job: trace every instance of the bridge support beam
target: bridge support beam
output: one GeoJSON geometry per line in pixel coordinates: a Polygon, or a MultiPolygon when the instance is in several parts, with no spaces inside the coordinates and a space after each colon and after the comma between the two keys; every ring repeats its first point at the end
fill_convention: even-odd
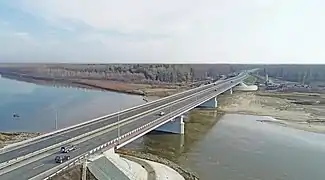
{"type": "Polygon", "coordinates": [[[154,130],[157,131],[169,133],[178,134],[183,134],[185,133],[185,129],[184,116],[182,116],[184,115],[180,116],[171,121],[170,121],[156,129],[154,130]]]}
{"type": "Polygon", "coordinates": [[[231,89],[229,90],[230,94],[233,94],[233,88],[229,88],[231,89]]]}
{"type": "Polygon", "coordinates": [[[198,106],[198,107],[205,108],[217,108],[218,106],[217,97],[215,97],[211,99],[198,106]]]}

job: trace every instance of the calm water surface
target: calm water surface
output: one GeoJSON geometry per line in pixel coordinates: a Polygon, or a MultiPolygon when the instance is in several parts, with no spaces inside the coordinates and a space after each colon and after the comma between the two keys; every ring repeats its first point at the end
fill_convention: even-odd
{"type": "Polygon", "coordinates": [[[2,78],[0,77],[0,131],[25,131],[30,132],[34,131],[41,132],[50,131],[55,129],[55,123],[56,111],[58,115],[58,127],[61,128],[114,112],[120,109],[124,109],[136,105],[144,103],[142,97],[123,94],[119,93],[71,88],[59,88],[48,86],[43,86],[2,78]],[[13,114],[18,114],[20,117],[13,117],[13,114]]]}
{"type": "MultiPolygon", "coordinates": [[[[141,143],[132,145],[141,150],[163,156],[176,162],[198,173],[200,179],[205,180],[310,180],[325,180],[325,135],[321,134],[311,133],[279,126],[274,124],[255,121],[269,118],[265,117],[243,115],[229,114],[222,116],[217,123],[197,140],[193,140],[191,132],[183,137],[176,135],[149,135],[143,138],[141,143]]],[[[199,126],[197,123],[191,126],[199,126]]]]}

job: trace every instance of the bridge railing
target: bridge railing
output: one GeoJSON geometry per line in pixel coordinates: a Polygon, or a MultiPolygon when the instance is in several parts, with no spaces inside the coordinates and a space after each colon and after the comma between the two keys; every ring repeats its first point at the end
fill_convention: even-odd
{"type": "MultiPolygon", "coordinates": [[[[92,154],[96,153],[101,150],[110,148],[117,147],[117,148],[122,147],[124,142],[132,140],[132,138],[136,139],[139,136],[141,136],[145,134],[149,131],[157,128],[171,120],[198,106],[198,104],[201,104],[214,97],[220,94],[220,92],[218,93],[213,93],[207,96],[197,100],[190,104],[185,106],[182,108],[173,113],[166,120],[166,116],[162,117],[159,118],[146,124],[131,131],[127,133],[95,148],[81,155],[76,157],[71,160],[66,162],[59,165],[54,168],[44,172],[33,178],[31,179],[34,180],[42,178],[46,180],[50,179],[57,175],[63,171],[78,164],[83,161],[89,156],[92,154]]],[[[221,92],[221,93],[227,90],[225,88],[225,90],[221,92]]]]}

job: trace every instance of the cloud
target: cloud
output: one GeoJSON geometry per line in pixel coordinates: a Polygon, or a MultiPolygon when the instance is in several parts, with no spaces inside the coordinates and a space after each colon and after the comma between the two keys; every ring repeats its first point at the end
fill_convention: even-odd
{"type": "Polygon", "coordinates": [[[159,33],[170,33],[178,30],[178,24],[184,23],[183,20],[187,19],[187,15],[191,15],[193,10],[195,11],[195,4],[200,1],[192,1],[192,3],[183,0],[177,1],[168,0],[162,1],[138,0],[139,1],[124,0],[120,1],[104,0],[91,1],[89,0],[72,0],[68,1],[62,0],[41,1],[37,0],[27,0],[20,6],[31,13],[42,15],[42,16],[53,23],[61,24],[63,22],[80,22],[88,25],[94,28],[104,30],[117,30],[126,33],[138,32],[159,33]]]}
{"type": "MultiPolygon", "coordinates": [[[[29,27],[39,27],[25,31],[24,27],[13,28],[18,34],[24,32],[28,33],[29,41],[24,40],[24,44],[33,43],[35,45],[24,48],[25,55],[20,58],[58,61],[109,62],[153,62],[202,63],[207,62],[224,63],[324,63],[325,54],[323,50],[325,46],[325,23],[322,19],[325,15],[323,9],[325,2],[321,1],[267,0],[230,0],[226,1],[218,0],[180,0],[176,1],[168,0],[160,1],[140,0],[136,1],[128,0],[117,1],[109,0],[21,0],[7,3],[8,6],[29,16],[35,23],[29,27]]],[[[26,37],[11,37],[14,42],[26,37]]],[[[19,59],[18,55],[12,55],[11,59],[19,59]]],[[[5,18],[3,22],[9,22],[5,18]]],[[[17,52],[22,50],[16,48],[17,52]]]]}
{"type": "Polygon", "coordinates": [[[14,35],[22,37],[29,37],[29,33],[25,32],[15,32],[14,35]]]}

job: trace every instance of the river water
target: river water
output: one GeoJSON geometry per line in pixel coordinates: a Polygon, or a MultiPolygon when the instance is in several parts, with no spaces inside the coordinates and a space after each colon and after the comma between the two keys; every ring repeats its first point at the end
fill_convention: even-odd
{"type": "MultiPolygon", "coordinates": [[[[185,135],[159,134],[149,134],[128,145],[129,148],[158,155],[171,160],[197,173],[201,180],[323,180],[325,176],[325,139],[325,135],[301,131],[264,122],[256,121],[270,119],[266,117],[230,114],[222,115],[212,110],[193,110],[187,115],[185,130],[185,135]]],[[[59,88],[39,85],[0,78],[0,131],[34,131],[41,132],[53,130],[55,126],[55,112],[58,111],[58,122],[59,128],[74,124],[132,106],[143,103],[142,97],[110,92],[104,92],[72,88],[59,88]],[[12,116],[17,113],[19,117],[12,116]]]]}
{"type": "Polygon", "coordinates": [[[271,118],[266,117],[232,114],[227,114],[220,117],[214,112],[195,110],[190,117],[186,127],[191,130],[186,130],[184,137],[177,135],[156,134],[148,135],[134,143],[127,146],[130,148],[162,156],[175,162],[197,173],[202,180],[310,180],[324,180],[325,176],[325,172],[323,169],[325,166],[325,135],[302,131],[264,122],[256,121],[257,120],[268,120],[271,118]]]}
{"type": "Polygon", "coordinates": [[[58,118],[58,128],[61,128],[88,120],[114,112],[123,109],[144,103],[143,98],[142,97],[112,92],[104,92],[95,90],[91,90],[72,88],[59,88],[52,86],[43,86],[2,78],[0,77],[0,131],[12,132],[13,131],[40,132],[47,132],[55,129],[56,114],[58,118]]]}

